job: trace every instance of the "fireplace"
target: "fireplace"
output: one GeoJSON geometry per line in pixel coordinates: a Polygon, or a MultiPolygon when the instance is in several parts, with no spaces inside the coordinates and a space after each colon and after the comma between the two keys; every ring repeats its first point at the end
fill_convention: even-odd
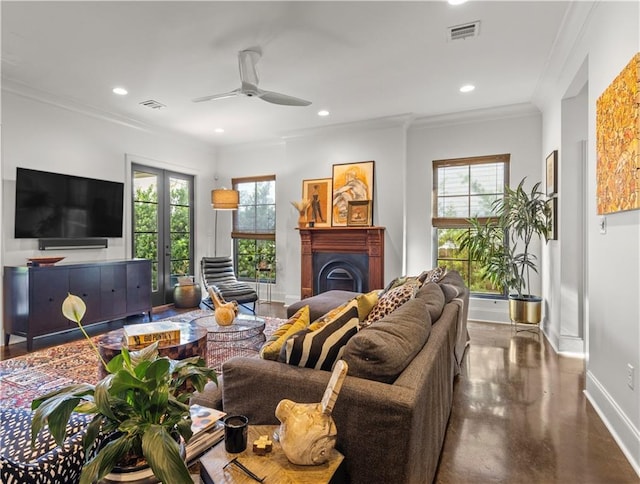
{"type": "Polygon", "coordinates": [[[314,270],[313,293],[317,294],[331,290],[344,290],[358,292],[368,292],[369,288],[368,279],[368,254],[337,253],[329,252],[317,252],[313,254],[313,268],[314,270]]]}
{"type": "Polygon", "coordinates": [[[300,228],[301,244],[301,297],[305,298],[334,289],[362,292],[384,287],[384,227],[332,227],[330,228],[300,228]]]}

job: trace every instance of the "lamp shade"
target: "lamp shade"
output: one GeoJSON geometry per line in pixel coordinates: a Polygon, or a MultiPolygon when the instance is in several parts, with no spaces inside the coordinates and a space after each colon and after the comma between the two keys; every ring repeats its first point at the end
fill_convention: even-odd
{"type": "Polygon", "coordinates": [[[211,191],[211,202],[213,210],[234,210],[238,209],[239,197],[239,193],[237,190],[229,189],[221,188],[223,189],[215,189],[211,191]]]}

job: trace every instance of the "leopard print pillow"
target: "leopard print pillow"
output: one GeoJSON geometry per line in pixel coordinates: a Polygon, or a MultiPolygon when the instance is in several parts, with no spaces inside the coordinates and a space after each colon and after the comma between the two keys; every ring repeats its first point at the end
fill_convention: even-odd
{"type": "Polygon", "coordinates": [[[447,272],[446,267],[438,267],[424,272],[417,277],[423,284],[430,282],[439,282],[444,276],[447,272]]]}
{"type": "Polygon", "coordinates": [[[404,284],[392,289],[381,296],[376,304],[362,324],[362,327],[365,327],[389,314],[402,305],[410,299],[413,298],[420,285],[417,281],[408,281],[404,284]]]}

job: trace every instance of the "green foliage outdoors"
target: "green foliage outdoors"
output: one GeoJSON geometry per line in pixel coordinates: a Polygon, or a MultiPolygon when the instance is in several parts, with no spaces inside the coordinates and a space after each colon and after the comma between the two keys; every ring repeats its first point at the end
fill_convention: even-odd
{"type": "MultiPolygon", "coordinates": [[[[134,257],[149,259],[152,263],[152,287],[157,290],[158,284],[158,199],[157,188],[154,183],[145,188],[139,185],[135,187],[133,212],[134,226],[134,257]]],[[[170,184],[170,216],[169,227],[170,233],[171,265],[170,270],[173,277],[191,274],[190,231],[189,185],[185,180],[172,178],[170,184]]]]}
{"type": "Polygon", "coordinates": [[[275,179],[266,181],[254,181],[238,184],[235,188],[239,190],[240,196],[239,208],[234,217],[234,231],[247,233],[246,238],[237,238],[234,242],[235,268],[238,279],[255,281],[257,272],[263,282],[275,282],[275,233],[276,217],[275,194],[275,179]],[[258,266],[272,270],[257,271],[258,266]]]}
{"type": "MultiPolygon", "coordinates": [[[[455,270],[460,273],[472,293],[488,295],[501,295],[503,291],[501,286],[493,283],[491,279],[486,277],[481,265],[469,255],[469,251],[465,247],[461,247],[458,241],[469,233],[470,229],[465,225],[464,227],[448,228],[437,228],[437,266],[445,267],[449,270],[455,270]]],[[[493,204],[497,198],[498,194],[486,191],[481,184],[471,178],[465,174],[461,179],[461,183],[470,187],[469,192],[476,195],[478,212],[485,215],[493,214],[493,204]]],[[[443,216],[447,218],[458,218],[459,216],[454,207],[445,206],[443,216]]]]}

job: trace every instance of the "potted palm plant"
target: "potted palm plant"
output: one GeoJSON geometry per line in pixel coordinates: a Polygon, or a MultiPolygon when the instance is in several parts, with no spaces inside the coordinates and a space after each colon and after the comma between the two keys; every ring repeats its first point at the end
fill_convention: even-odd
{"type": "Polygon", "coordinates": [[[85,383],[69,385],[33,400],[32,442],[46,423],[58,446],[64,442],[67,423],[73,411],[93,415],[83,442],[86,458],[81,474],[80,484],[90,484],[99,481],[117,468],[134,467],[144,461],[158,481],[175,484],[192,483],[181,448],[192,436],[189,399],[194,389],[201,391],[209,380],[217,382],[215,370],[207,367],[205,361],[198,357],[175,361],[158,355],[157,342],[138,351],[129,351],[125,348],[108,363],[104,361],[82,326],[81,320],[86,310],[84,302],[77,296],[69,295],[64,301],[62,311],[66,318],[76,322],[93,347],[109,374],[95,385],[85,383]]]}
{"type": "Polygon", "coordinates": [[[495,201],[492,205],[492,210],[496,215],[497,219],[484,224],[477,218],[468,219],[471,225],[470,230],[463,233],[459,239],[461,249],[468,251],[470,258],[479,264],[483,274],[494,286],[509,290],[509,308],[511,321],[515,323],[538,324],[541,319],[541,309],[542,297],[530,294],[530,271],[537,272],[537,258],[531,251],[531,244],[537,238],[547,240],[550,228],[550,208],[543,193],[539,189],[541,182],[535,183],[529,192],[525,190],[524,185],[526,178],[523,178],[515,189],[505,186],[504,197],[495,201]]]}

